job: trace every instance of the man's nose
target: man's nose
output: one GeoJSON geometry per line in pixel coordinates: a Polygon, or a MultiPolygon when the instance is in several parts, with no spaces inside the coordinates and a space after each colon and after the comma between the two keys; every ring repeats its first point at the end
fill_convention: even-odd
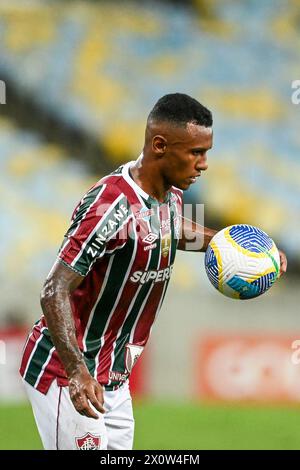
{"type": "Polygon", "coordinates": [[[208,168],[207,158],[205,154],[203,157],[202,155],[198,161],[197,160],[196,167],[197,171],[206,171],[208,168]]]}

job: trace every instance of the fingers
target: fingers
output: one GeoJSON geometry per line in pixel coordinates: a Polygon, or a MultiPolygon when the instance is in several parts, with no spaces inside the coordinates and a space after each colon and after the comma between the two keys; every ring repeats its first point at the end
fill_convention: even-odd
{"type": "Polygon", "coordinates": [[[103,407],[100,403],[95,396],[94,397],[90,397],[89,399],[91,403],[95,408],[98,411],[102,414],[104,414],[105,411],[103,407]]]}
{"type": "Polygon", "coordinates": [[[280,256],[280,276],[285,273],[286,273],[287,269],[287,260],[286,255],[282,252],[281,251],[279,252],[280,256]]]}
{"type": "Polygon", "coordinates": [[[105,412],[103,405],[103,390],[101,385],[95,381],[94,381],[82,387],[70,387],[70,396],[72,401],[75,408],[81,415],[89,417],[95,419],[99,419],[98,415],[93,408],[89,405],[92,404],[97,411],[101,413],[105,412]]]}
{"type": "Polygon", "coordinates": [[[97,413],[93,410],[89,404],[87,397],[84,395],[82,395],[75,398],[73,396],[72,401],[76,410],[82,415],[88,417],[95,419],[99,419],[99,417],[97,413]]]}
{"type": "Polygon", "coordinates": [[[93,404],[98,411],[100,411],[100,413],[104,413],[105,411],[104,406],[103,389],[101,385],[100,384],[96,384],[95,389],[95,394],[97,402],[98,408],[93,402],[93,404]]]}

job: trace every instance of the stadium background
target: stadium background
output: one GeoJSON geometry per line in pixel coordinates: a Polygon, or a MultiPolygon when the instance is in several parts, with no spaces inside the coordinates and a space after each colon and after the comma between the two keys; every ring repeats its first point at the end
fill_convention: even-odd
{"type": "Polygon", "coordinates": [[[205,225],[221,228],[232,223],[244,222],[257,225],[270,234],[289,257],[289,273],[264,297],[244,302],[233,301],[218,294],[206,279],[202,254],[178,253],[172,282],[147,348],[135,371],[132,384],[136,422],[135,448],[177,449],[300,448],[300,370],[295,340],[300,339],[299,312],[299,272],[300,139],[298,130],[300,107],[291,103],[291,82],[299,77],[300,15],[299,0],[198,0],[182,2],[152,1],[74,1],[13,0],[0,2],[0,79],[6,83],[6,104],[0,104],[0,208],[1,214],[0,277],[0,449],[38,449],[41,445],[17,373],[22,344],[28,328],[40,316],[39,293],[69,222],[71,212],[83,193],[102,175],[129,159],[135,159],[141,151],[146,116],[156,100],[165,93],[180,91],[196,97],[213,111],[214,119],[214,147],[209,156],[209,170],[185,195],[186,202],[205,204],[205,225]]]}

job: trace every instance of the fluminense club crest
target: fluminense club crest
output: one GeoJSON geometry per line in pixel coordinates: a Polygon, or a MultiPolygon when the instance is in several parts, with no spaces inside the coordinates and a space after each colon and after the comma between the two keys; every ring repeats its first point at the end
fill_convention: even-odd
{"type": "Polygon", "coordinates": [[[83,436],[79,438],[75,438],[77,447],[80,450],[100,450],[101,441],[100,436],[95,436],[89,433],[88,433],[83,436]]]}
{"type": "Polygon", "coordinates": [[[126,346],[126,350],[125,361],[126,369],[130,374],[132,370],[138,359],[142,353],[144,348],[144,347],[141,346],[128,343],[126,346]]]}

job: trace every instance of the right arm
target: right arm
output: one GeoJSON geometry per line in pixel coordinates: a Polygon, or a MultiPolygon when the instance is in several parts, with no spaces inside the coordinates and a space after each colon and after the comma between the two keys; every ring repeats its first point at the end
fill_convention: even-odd
{"type": "Polygon", "coordinates": [[[90,402],[100,413],[104,413],[103,402],[103,388],[90,374],[85,363],[77,341],[72,311],[70,301],[70,295],[74,289],[78,287],[84,278],[60,262],[56,261],[45,282],[41,295],[41,305],[53,343],[62,362],[69,380],[69,389],[70,397],[76,410],[82,415],[93,418],[98,419],[98,415],[94,412],[89,403],[90,402]]]}

